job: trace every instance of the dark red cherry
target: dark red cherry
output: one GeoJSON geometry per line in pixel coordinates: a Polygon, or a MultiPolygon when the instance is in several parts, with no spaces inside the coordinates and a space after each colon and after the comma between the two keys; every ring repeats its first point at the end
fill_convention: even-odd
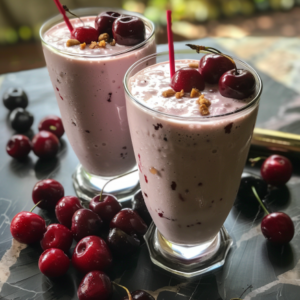
{"type": "Polygon", "coordinates": [[[33,115],[29,112],[22,108],[15,108],[10,114],[9,118],[12,128],[18,132],[22,133],[28,131],[32,125],[34,120],[34,119],[33,115]]]}
{"type": "Polygon", "coordinates": [[[28,156],[28,155],[32,148],[32,144],[28,137],[23,135],[18,134],[11,137],[7,144],[6,149],[7,153],[12,157],[18,159],[23,159],[28,156]]]}
{"type": "Polygon", "coordinates": [[[55,212],[57,220],[58,218],[59,223],[65,226],[70,229],[72,224],[72,218],[74,213],[78,210],[83,208],[81,205],[80,201],[77,197],[73,196],[65,196],[59,200],[55,207],[55,212]]]}
{"type": "Polygon", "coordinates": [[[113,36],[112,31],[112,26],[114,21],[122,15],[118,14],[120,13],[108,11],[110,12],[103,12],[98,15],[95,19],[95,28],[98,32],[98,36],[99,35],[103,33],[108,33],[110,36],[111,37],[113,36]]]}
{"type": "Polygon", "coordinates": [[[14,109],[19,107],[22,108],[26,108],[28,105],[28,98],[25,92],[20,88],[10,88],[4,93],[3,98],[3,103],[6,108],[10,110],[14,110],[14,109]]]}
{"type": "Polygon", "coordinates": [[[84,43],[89,44],[93,41],[98,41],[98,31],[94,28],[90,26],[81,26],[83,27],[78,27],[73,30],[72,35],[73,38],[78,40],[80,43],[84,43]]]}
{"type": "Polygon", "coordinates": [[[112,264],[112,258],[111,253],[107,245],[104,240],[99,237],[95,236],[89,236],[80,240],[77,244],[74,251],[72,258],[72,263],[75,268],[81,272],[85,274],[89,272],[97,270],[102,271],[108,270],[112,264]]]}
{"type": "Polygon", "coordinates": [[[192,89],[195,88],[201,91],[205,88],[205,84],[203,76],[199,73],[199,71],[193,68],[185,67],[187,68],[182,68],[176,71],[171,80],[171,85],[170,85],[176,92],[180,92],[183,88],[184,92],[191,92],[192,89]]]}
{"type": "Polygon", "coordinates": [[[273,155],[269,157],[263,162],[263,163],[261,167],[261,175],[264,180],[269,184],[274,186],[278,186],[283,185],[291,178],[293,169],[292,165],[289,159],[283,156],[279,155],[273,155]]]}
{"type": "Polygon", "coordinates": [[[240,100],[247,98],[255,92],[256,82],[255,84],[255,79],[252,73],[247,70],[239,69],[237,71],[237,75],[235,69],[226,72],[221,76],[218,83],[220,94],[225,97],[232,98],[240,100]]]}
{"type": "Polygon", "coordinates": [[[98,271],[92,271],[85,275],[80,284],[77,291],[77,295],[79,300],[107,300],[111,298],[112,291],[112,287],[111,282],[109,278],[104,272],[98,271]]]}
{"type": "Polygon", "coordinates": [[[115,20],[112,27],[113,37],[118,44],[122,45],[131,46],[136,45],[144,41],[145,39],[145,26],[142,20],[137,17],[133,16],[121,16],[115,20]]]}
{"type": "Polygon", "coordinates": [[[40,270],[45,276],[50,277],[58,277],[64,275],[67,271],[69,267],[70,263],[70,260],[66,254],[60,249],[51,248],[44,251],[41,255],[39,259],[38,265],[40,270]]]}
{"type": "Polygon", "coordinates": [[[132,205],[132,209],[139,214],[139,215],[145,222],[149,227],[150,223],[151,225],[152,219],[146,206],[144,199],[143,194],[141,190],[139,190],[133,197],[131,201],[132,205]]]}
{"type": "Polygon", "coordinates": [[[141,236],[145,234],[147,230],[147,226],[142,219],[136,212],[131,209],[127,208],[123,208],[111,221],[110,224],[110,228],[118,228],[130,235],[131,235],[135,234],[141,236]]]}
{"type": "Polygon", "coordinates": [[[62,121],[60,117],[54,115],[50,115],[48,116],[47,116],[41,120],[38,127],[39,131],[43,131],[42,130],[48,131],[54,134],[59,138],[64,134],[64,129],[62,121]]]}
{"type": "Polygon", "coordinates": [[[50,159],[55,157],[58,152],[59,146],[59,142],[58,138],[52,133],[44,130],[38,133],[33,137],[32,141],[33,147],[33,151],[35,155],[42,159],[50,159]]]}
{"type": "MultiPolygon", "coordinates": [[[[146,292],[142,290],[137,290],[135,291],[130,293],[132,297],[132,300],[155,300],[153,296],[146,292]]],[[[128,296],[127,296],[122,299],[124,300],[128,300],[128,296]]]]}
{"type": "Polygon", "coordinates": [[[261,229],[264,236],[272,243],[278,245],[283,245],[291,241],[294,235],[294,225],[290,217],[284,213],[282,212],[276,212],[268,214],[264,217],[261,223],[261,229]]]}
{"type": "Polygon", "coordinates": [[[60,249],[65,252],[67,252],[70,248],[72,244],[73,238],[72,232],[66,227],[60,224],[52,224],[47,227],[47,231],[45,232],[43,237],[41,241],[40,242],[42,249],[44,250],[52,248],[56,248],[60,249]]]}
{"type": "Polygon", "coordinates": [[[26,244],[31,244],[40,241],[43,237],[43,235],[46,231],[46,227],[45,220],[40,216],[32,212],[22,211],[15,215],[11,222],[10,229],[12,235],[18,242],[26,244]]]}
{"type": "Polygon", "coordinates": [[[99,199],[99,195],[94,197],[91,201],[89,205],[89,208],[97,214],[98,214],[103,221],[108,224],[113,218],[122,208],[121,204],[120,204],[115,196],[110,194],[102,194],[102,198],[100,202],[99,199]]]}
{"type": "Polygon", "coordinates": [[[32,195],[33,202],[36,204],[41,201],[41,203],[37,206],[43,209],[51,210],[55,210],[54,209],[57,203],[64,195],[64,189],[62,185],[57,181],[53,179],[47,179],[37,182],[33,188],[32,195]]]}
{"type": "Polygon", "coordinates": [[[78,209],[74,214],[72,218],[72,221],[71,230],[73,234],[74,239],[78,242],[79,241],[83,238],[87,236],[95,235],[99,235],[102,227],[103,222],[99,216],[95,213],[89,209],[78,209]]]}
{"type": "Polygon", "coordinates": [[[235,68],[235,66],[233,62],[229,59],[221,55],[213,54],[207,54],[200,59],[198,70],[203,77],[205,81],[206,82],[212,84],[218,83],[220,78],[225,72],[235,68]]]}

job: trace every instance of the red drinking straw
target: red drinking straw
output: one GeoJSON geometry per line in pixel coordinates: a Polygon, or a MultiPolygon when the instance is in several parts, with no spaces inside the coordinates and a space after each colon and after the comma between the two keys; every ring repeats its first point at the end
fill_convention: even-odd
{"type": "Polygon", "coordinates": [[[58,9],[63,16],[65,22],[71,34],[73,31],[74,30],[72,25],[70,21],[66,15],[66,13],[64,9],[59,1],[60,0],[53,0],[55,3],[58,9]]]}
{"type": "Polygon", "coordinates": [[[172,30],[171,26],[172,26],[171,18],[171,14],[172,14],[171,10],[167,10],[167,29],[168,37],[169,55],[170,73],[170,77],[172,78],[175,72],[175,65],[174,50],[173,37],[172,30]]]}

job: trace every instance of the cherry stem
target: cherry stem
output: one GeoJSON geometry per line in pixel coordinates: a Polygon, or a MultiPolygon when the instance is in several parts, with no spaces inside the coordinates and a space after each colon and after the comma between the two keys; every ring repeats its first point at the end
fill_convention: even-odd
{"type": "Polygon", "coordinates": [[[102,200],[102,195],[104,191],[104,189],[110,182],[114,180],[122,177],[133,173],[138,171],[138,169],[131,171],[118,176],[111,179],[105,183],[99,195],[99,202],[103,201],[102,200]]]}
{"type": "Polygon", "coordinates": [[[113,284],[126,290],[128,296],[128,300],[132,300],[132,297],[128,289],[125,287],[121,285],[114,282],[112,282],[113,284]]]}
{"type": "Polygon", "coordinates": [[[63,5],[63,7],[64,11],[69,13],[77,18],[82,22],[83,26],[85,26],[85,24],[80,17],[71,12],[66,5],[63,5]]]}
{"type": "Polygon", "coordinates": [[[261,200],[254,186],[251,187],[254,194],[256,198],[260,204],[266,214],[268,215],[269,213],[268,211],[261,200]]]}
{"type": "Polygon", "coordinates": [[[43,200],[41,200],[28,212],[32,212],[43,200]]]}
{"type": "Polygon", "coordinates": [[[255,164],[259,161],[263,159],[267,159],[267,157],[265,157],[261,156],[263,157],[250,158],[249,161],[250,162],[252,167],[256,165],[255,164]]]}
{"type": "Polygon", "coordinates": [[[72,34],[72,33],[74,29],[70,21],[66,15],[66,13],[64,9],[59,1],[60,0],[53,0],[55,3],[59,11],[63,16],[65,22],[71,34],[72,34]]]}
{"type": "Polygon", "coordinates": [[[170,76],[171,80],[175,72],[175,66],[174,47],[173,38],[172,27],[172,23],[171,18],[172,12],[171,10],[167,10],[166,14],[167,16],[167,30],[168,38],[169,56],[170,74],[170,76]]]}
{"type": "Polygon", "coordinates": [[[225,57],[229,59],[234,65],[235,70],[235,74],[238,75],[238,70],[235,62],[233,58],[230,56],[226,54],[224,54],[218,50],[214,48],[210,47],[195,45],[191,44],[187,44],[185,45],[191,48],[191,49],[196,50],[197,53],[208,53],[217,54],[225,57]]]}

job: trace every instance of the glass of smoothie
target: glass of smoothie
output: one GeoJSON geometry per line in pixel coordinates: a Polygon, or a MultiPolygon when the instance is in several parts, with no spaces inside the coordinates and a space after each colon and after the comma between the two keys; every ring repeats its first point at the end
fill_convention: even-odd
{"type": "MultiPolygon", "coordinates": [[[[253,84],[251,95],[239,100],[221,95],[218,83],[204,83],[191,93],[190,90],[175,93],[170,86],[169,53],[158,53],[142,59],[129,68],[125,76],[124,83],[129,124],[134,151],[139,170],[140,183],[145,202],[154,222],[145,236],[152,261],[157,265],[175,274],[186,277],[193,277],[223,265],[232,241],[223,225],[231,209],[237,193],[241,176],[247,157],[255,124],[262,87],[261,79],[255,70],[245,62],[234,59],[239,73],[242,68],[252,74],[253,84]],[[206,112],[201,106],[206,102],[206,112]]],[[[175,52],[175,71],[186,67],[188,71],[180,81],[187,86],[193,79],[189,77],[191,70],[200,76],[197,68],[202,55],[188,50],[175,52]]]]}
{"type": "MultiPolygon", "coordinates": [[[[122,80],[126,71],[133,63],[146,56],[156,52],[156,48],[153,23],[141,15],[123,10],[96,7],[96,8],[77,9],[71,12],[80,18],[72,17],[70,21],[74,29],[81,27],[95,27],[95,20],[99,14],[112,16],[116,19],[122,17],[125,24],[135,17],[141,20],[145,29],[144,40],[133,45],[118,44],[124,36],[119,36],[119,40],[113,40],[111,31],[109,39],[104,40],[104,47],[100,42],[87,44],[82,43],[67,45],[67,40],[74,40],[61,14],[49,20],[41,27],[40,34],[46,63],[62,118],[67,137],[80,163],[73,175],[73,182],[77,195],[84,200],[89,200],[100,192],[105,183],[109,180],[137,169],[130,136],[127,118],[124,93],[122,80]]],[[[134,172],[111,182],[104,191],[114,194],[121,201],[127,200],[135,193],[139,186],[138,173],[134,172]]]]}

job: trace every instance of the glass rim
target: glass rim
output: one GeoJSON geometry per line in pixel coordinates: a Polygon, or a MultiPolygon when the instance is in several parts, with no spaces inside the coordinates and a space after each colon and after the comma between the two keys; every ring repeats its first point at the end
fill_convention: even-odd
{"type": "MultiPolygon", "coordinates": [[[[39,35],[41,40],[43,44],[55,51],[71,57],[99,58],[109,57],[121,55],[142,47],[146,44],[151,40],[155,33],[155,26],[153,22],[141,14],[136,12],[132,12],[122,9],[117,9],[109,7],[93,6],[95,7],[82,8],[78,8],[71,11],[75,13],[78,12],[85,12],[89,15],[86,16],[97,16],[99,13],[96,15],[94,15],[90,12],[97,9],[101,9],[104,11],[112,11],[117,12],[123,14],[127,14],[138,17],[142,19],[146,27],[150,28],[150,35],[142,42],[129,48],[110,54],[99,54],[95,55],[80,53],[71,53],[67,51],[58,48],[45,41],[43,34],[53,26],[65,21],[64,20],[62,14],[58,14],[51,18],[45,21],[42,25],[39,31],[39,35]],[[44,29],[52,23],[56,23],[50,27],[46,29],[44,29]]],[[[72,15],[69,20],[76,19],[72,15]]]]}
{"type": "MultiPolygon", "coordinates": [[[[158,56],[165,56],[169,57],[169,52],[159,52],[147,56],[139,60],[132,65],[126,72],[123,80],[123,84],[125,92],[137,105],[141,106],[145,109],[162,116],[174,119],[185,121],[190,120],[194,121],[209,120],[216,118],[219,118],[239,113],[248,109],[258,103],[262,92],[263,86],[262,80],[256,70],[247,63],[241,60],[231,56],[234,60],[244,65],[251,70],[255,77],[256,82],[258,82],[258,90],[254,98],[246,105],[234,111],[223,114],[213,116],[207,115],[209,116],[201,116],[199,119],[199,116],[181,116],[170,114],[163,112],[159,111],[149,107],[133,96],[130,91],[127,84],[129,80],[129,75],[132,70],[137,66],[148,60],[152,59],[158,56]]],[[[195,54],[195,51],[187,49],[188,50],[176,50],[174,54],[195,54]]]]}

